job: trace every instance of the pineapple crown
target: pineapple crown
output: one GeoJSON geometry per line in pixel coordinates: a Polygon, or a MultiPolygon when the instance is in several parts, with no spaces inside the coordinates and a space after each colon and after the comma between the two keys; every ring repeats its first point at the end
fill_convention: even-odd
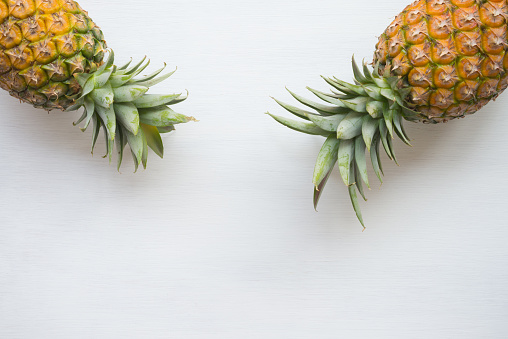
{"type": "Polygon", "coordinates": [[[327,138],[318,155],[313,177],[314,189],[314,207],[316,208],[324,188],[337,162],[341,177],[348,189],[352,204],[360,222],[365,228],[356,191],[367,201],[362,181],[370,188],[366,160],[366,150],[368,151],[374,172],[381,182],[383,173],[379,149],[381,144],[388,157],[398,165],[393,146],[395,135],[410,147],[410,141],[403,127],[403,118],[412,121],[418,120],[417,112],[412,111],[404,101],[409,93],[409,88],[398,88],[399,78],[388,73],[380,76],[377,64],[372,73],[364,62],[362,72],[353,58],[352,62],[355,83],[351,84],[335,78],[322,78],[333,88],[329,94],[310,88],[306,88],[327,104],[317,103],[302,97],[288,90],[291,95],[302,104],[313,109],[312,112],[295,107],[274,99],[282,107],[302,120],[295,120],[267,113],[276,121],[292,129],[307,134],[323,136],[327,138]]]}
{"type": "Polygon", "coordinates": [[[193,118],[175,112],[169,106],[184,101],[188,95],[176,94],[159,95],[155,94],[146,94],[149,88],[169,78],[175,71],[160,76],[166,65],[152,74],[137,78],[136,77],[147,68],[150,62],[144,58],[137,64],[130,67],[131,61],[122,67],[114,66],[114,53],[111,49],[108,58],[97,70],[90,73],[80,73],[75,76],[81,88],[81,92],[74,105],[66,110],[71,111],[84,107],[83,115],[73,125],[83,123],[82,132],[93,122],[92,154],[101,129],[103,129],[107,147],[107,152],[104,157],[108,156],[111,162],[114,144],[118,154],[118,171],[122,163],[124,147],[128,144],[130,148],[136,171],[141,163],[146,168],[149,147],[162,159],[164,151],[163,143],[160,134],[170,132],[175,129],[174,125],[191,121],[197,121],[193,118]]]}

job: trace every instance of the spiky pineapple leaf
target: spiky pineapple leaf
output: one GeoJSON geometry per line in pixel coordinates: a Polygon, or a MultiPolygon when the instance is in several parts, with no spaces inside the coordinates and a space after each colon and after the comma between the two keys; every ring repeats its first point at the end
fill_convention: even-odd
{"type": "Polygon", "coordinates": [[[158,127],[147,125],[142,123],[140,124],[143,130],[147,143],[148,146],[161,158],[163,158],[164,154],[164,148],[162,140],[159,132],[157,128],[158,127]]]}
{"type": "Polygon", "coordinates": [[[287,89],[288,92],[298,101],[304,105],[305,105],[314,109],[318,112],[327,115],[344,113],[344,107],[340,107],[324,105],[314,102],[296,94],[287,89]]]}
{"type": "Polygon", "coordinates": [[[332,132],[336,132],[339,125],[344,119],[347,115],[345,114],[335,114],[337,115],[327,116],[309,115],[310,120],[317,126],[326,131],[332,132]]]}
{"type": "MultiPolygon", "coordinates": [[[[114,139],[111,139],[109,136],[109,131],[108,131],[106,126],[104,124],[102,125],[103,129],[103,135],[105,139],[106,149],[106,154],[102,157],[104,158],[108,157],[109,159],[110,164],[112,160],[113,147],[114,145],[114,139]]],[[[115,129],[115,135],[116,133],[116,127],[115,129]]]]}
{"type": "Polygon", "coordinates": [[[387,134],[388,134],[386,126],[384,121],[382,119],[379,124],[379,129],[381,140],[383,147],[384,148],[387,155],[390,159],[391,161],[393,158],[393,156],[389,147],[388,143],[388,139],[387,134]]]}
{"type": "Polygon", "coordinates": [[[132,77],[131,75],[120,74],[116,74],[116,75],[111,76],[109,80],[111,85],[113,88],[117,88],[122,86],[128,82],[132,77]]]}
{"type": "MultiPolygon", "coordinates": [[[[144,76],[140,79],[135,79],[135,82],[141,83],[142,82],[151,80],[158,76],[167,66],[167,65],[168,64],[164,63],[163,67],[162,67],[151,74],[144,76]]],[[[176,68],[174,72],[173,70],[173,74],[176,70],[176,68]]]]}
{"type": "Polygon", "coordinates": [[[90,96],[94,101],[97,106],[100,106],[105,108],[109,108],[109,106],[115,102],[116,98],[112,88],[110,84],[108,82],[106,85],[100,88],[96,88],[90,92],[90,96]]]}
{"type": "Polygon", "coordinates": [[[317,207],[321,196],[328,181],[329,177],[330,177],[333,170],[333,168],[331,168],[326,174],[318,186],[314,186],[314,191],[313,200],[314,208],[317,212],[317,207]]]}
{"type": "Polygon", "coordinates": [[[381,161],[380,160],[379,148],[380,138],[379,134],[377,134],[377,136],[373,141],[372,145],[370,149],[370,154],[372,166],[376,175],[381,183],[383,183],[382,174],[383,174],[381,161]]]}
{"type": "Polygon", "coordinates": [[[394,138],[387,138],[387,144],[391,154],[394,162],[399,166],[398,159],[397,161],[396,155],[394,150],[393,139],[394,138]]]}
{"type": "Polygon", "coordinates": [[[388,109],[383,112],[384,114],[384,121],[386,125],[390,138],[393,138],[394,136],[393,118],[395,109],[388,109]]]}
{"type": "Polygon", "coordinates": [[[339,99],[340,102],[348,108],[355,111],[356,112],[363,113],[367,113],[367,104],[372,100],[368,97],[359,97],[357,98],[345,100],[339,99]]]}
{"type": "Polygon", "coordinates": [[[94,84],[94,88],[99,88],[104,86],[109,80],[113,72],[113,68],[109,68],[100,73],[96,73],[93,77],[94,84]]]}
{"type": "Polygon", "coordinates": [[[141,67],[147,58],[147,56],[144,56],[142,60],[141,60],[135,65],[125,70],[124,74],[128,75],[133,73],[140,67],[141,67]]]}
{"type": "Polygon", "coordinates": [[[374,119],[380,118],[384,116],[384,113],[387,108],[385,103],[381,101],[377,101],[373,100],[366,104],[366,110],[372,118],[376,118],[374,119]]]}
{"type": "Polygon", "coordinates": [[[84,86],[82,86],[82,90],[80,98],[83,98],[91,93],[95,88],[95,83],[92,78],[91,76],[86,82],[84,86]]]}
{"type": "Polygon", "coordinates": [[[143,134],[143,138],[142,139],[143,143],[142,156],[142,160],[143,168],[145,169],[147,168],[148,152],[148,145],[146,137],[144,134],[144,130],[145,129],[141,128],[141,132],[138,132],[138,134],[143,134]]]}
{"type": "Polygon", "coordinates": [[[355,175],[355,180],[354,184],[364,200],[365,201],[367,201],[368,200],[366,196],[362,182],[362,181],[360,178],[361,175],[357,166],[352,166],[354,167],[355,175]]]}
{"type": "Polygon", "coordinates": [[[325,131],[312,123],[298,121],[267,113],[269,115],[278,122],[283,125],[291,129],[304,133],[314,135],[318,135],[329,136],[329,132],[325,131]]]}
{"type": "Polygon", "coordinates": [[[347,140],[341,140],[338,151],[338,160],[339,170],[344,183],[348,186],[350,185],[350,180],[351,164],[354,159],[354,140],[349,139],[347,140]]]}
{"type": "Polygon", "coordinates": [[[95,73],[98,74],[100,74],[106,71],[107,70],[111,69],[114,63],[114,51],[112,50],[110,50],[109,55],[106,61],[99,67],[95,73]]]}
{"type": "MultiPolygon", "coordinates": [[[[138,69],[131,73],[132,74],[132,78],[134,78],[145,70],[150,64],[150,59],[148,59],[146,63],[138,68],[138,69]]],[[[128,71],[127,74],[129,74],[128,71]]]]}
{"type": "Polygon", "coordinates": [[[334,167],[337,162],[338,156],[338,152],[340,140],[338,139],[332,134],[326,140],[318,154],[317,160],[315,166],[313,177],[313,183],[317,189],[321,183],[324,179],[330,170],[334,167]]]}
{"type": "Polygon", "coordinates": [[[366,83],[370,83],[374,82],[372,74],[367,65],[366,62],[362,62],[364,76],[367,81],[366,82],[366,83]]]}
{"type": "Polygon", "coordinates": [[[130,147],[133,158],[135,165],[135,171],[136,173],[139,165],[142,161],[144,144],[145,140],[142,139],[144,139],[144,135],[141,128],[140,128],[137,134],[135,135],[130,132],[126,131],[126,135],[129,146],[130,147]]]}
{"type": "Polygon", "coordinates": [[[176,112],[170,108],[166,106],[157,106],[159,107],[143,108],[139,108],[138,110],[141,122],[150,125],[158,127],[161,126],[184,123],[195,120],[194,118],[176,112]]]}
{"type": "Polygon", "coordinates": [[[93,121],[93,133],[92,142],[91,153],[93,154],[95,147],[100,131],[102,123],[98,115],[94,114],[92,119],[93,121]]]}
{"type": "Polygon", "coordinates": [[[167,105],[178,99],[182,94],[159,95],[153,94],[147,94],[133,101],[133,104],[138,108],[148,108],[160,106],[167,105]]]}
{"type": "Polygon", "coordinates": [[[366,146],[362,136],[358,136],[355,140],[355,157],[357,173],[361,176],[356,175],[358,179],[360,177],[366,184],[370,188],[368,177],[368,173],[366,161],[365,152],[366,146]]]}
{"type": "Polygon", "coordinates": [[[358,200],[357,194],[356,193],[356,189],[354,185],[352,185],[348,187],[348,189],[351,201],[357,217],[363,227],[365,228],[365,226],[361,212],[360,207],[358,200]]]}
{"type": "MultiPolygon", "coordinates": [[[[338,79],[334,78],[334,79],[327,77],[322,76],[323,79],[331,86],[345,95],[354,96],[356,95],[356,92],[342,85],[338,82],[336,80],[338,79]]],[[[335,92],[334,92],[340,95],[342,94],[335,92]]]]}
{"type": "Polygon", "coordinates": [[[278,104],[289,112],[300,118],[301,118],[305,120],[310,120],[308,115],[312,115],[319,116],[318,114],[307,111],[285,103],[277,99],[272,97],[273,100],[277,102],[277,104],[278,104]]]}
{"type": "Polygon", "coordinates": [[[352,58],[352,65],[354,76],[355,79],[360,83],[367,83],[368,81],[368,80],[362,73],[358,67],[358,66],[355,60],[354,55],[352,58]]]}
{"type": "Polygon", "coordinates": [[[113,88],[114,96],[114,101],[117,103],[132,102],[138,99],[144,95],[148,91],[148,87],[143,86],[139,85],[128,85],[116,88],[113,88]]]}
{"type": "Polygon", "coordinates": [[[130,59],[127,63],[122,66],[117,68],[118,71],[121,71],[127,69],[132,62],[133,60],[131,57],[130,59]]]}
{"type": "Polygon", "coordinates": [[[366,145],[367,148],[370,152],[371,145],[373,141],[375,134],[378,132],[379,128],[379,124],[380,120],[378,119],[374,119],[369,116],[365,116],[363,121],[362,124],[362,136],[366,145]]]}
{"type": "Polygon", "coordinates": [[[118,120],[123,127],[130,132],[135,135],[137,134],[140,126],[140,121],[137,107],[132,103],[126,102],[124,103],[116,103],[113,105],[116,116],[118,120]]]}
{"type": "Polygon", "coordinates": [[[105,108],[101,106],[97,106],[96,111],[98,115],[101,119],[103,124],[107,131],[107,133],[110,139],[113,140],[115,139],[116,125],[116,118],[115,111],[111,105],[109,108],[105,108]]]}
{"type": "Polygon", "coordinates": [[[166,125],[168,126],[157,127],[157,129],[161,134],[165,133],[169,133],[175,130],[175,129],[174,125],[166,125]]]}
{"type": "Polygon", "coordinates": [[[369,97],[377,101],[383,101],[385,100],[383,96],[381,94],[381,90],[378,86],[370,84],[364,84],[366,85],[362,85],[362,86],[369,97]]]}
{"type": "Polygon", "coordinates": [[[76,121],[72,124],[75,126],[76,126],[82,122],[83,121],[84,121],[87,116],[87,114],[86,110],[84,110],[81,117],[76,121]]]}
{"type": "Polygon", "coordinates": [[[315,95],[320,99],[326,102],[337,106],[338,107],[342,107],[340,108],[345,109],[349,108],[342,102],[342,96],[336,96],[326,93],[320,91],[312,88],[311,87],[307,87],[308,90],[315,95]]]}
{"type": "Polygon", "coordinates": [[[164,75],[157,77],[155,77],[151,79],[147,79],[133,80],[134,83],[137,83],[147,87],[152,87],[164,81],[173,75],[176,71],[176,68],[175,71],[173,71],[164,75]]]}
{"type": "Polygon", "coordinates": [[[351,94],[355,96],[367,96],[367,94],[363,87],[360,85],[354,85],[334,77],[334,80],[330,79],[329,84],[338,89],[341,88],[346,88],[350,94],[351,94]]]}
{"type": "Polygon", "coordinates": [[[117,151],[117,170],[120,171],[121,163],[122,165],[124,149],[127,144],[127,142],[125,134],[119,126],[117,126],[117,128],[115,142],[116,147],[117,151]]]}
{"type": "Polygon", "coordinates": [[[360,113],[352,111],[341,121],[337,128],[337,138],[342,139],[351,139],[359,135],[361,135],[363,118],[365,117],[365,114],[360,113]]]}
{"type": "Polygon", "coordinates": [[[409,146],[412,146],[408,137],[404,129],[402,122],[402,118],[401,113],[397,109],[394,113],[393,121],[395,126],[395,129],[401,140],[409,146]]]}
{"type": "Polygon", "coordinates": [[[85,131],[88,127],[93,115],[94,115],[95,109],[95,105],[94,101],[90,98],[85,96],[84,101],[85,112],[87,112],[87,115],[82,131],[85,131]]]}

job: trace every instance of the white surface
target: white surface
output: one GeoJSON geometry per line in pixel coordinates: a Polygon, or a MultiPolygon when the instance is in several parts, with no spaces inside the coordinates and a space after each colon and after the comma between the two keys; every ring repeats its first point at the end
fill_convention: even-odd
{"type": "Polygon", "coordinates": [[[507,178],[508,141],[506,111],[508,96],[503,96],[473,117],[437,126],[406,124],[415,147],[396,143],[401,168],[385,160],[386,174],[382,190],[373,189],[362,208],[368,228],[364,233],[356,220],[346,191],[335,172],[323,196],[318,214],[313,211],[311,178],[315,159],[323,139],[294,132],[270,120],[263,112],[285,113],[268,97],[272,95],[294,104],[284,86],[306,95],[305,86],[327,89],[319,74],[351,79],[350,56],[371,58],[376,38],[408,1],[289,1],[175,0],[115,1],[84,0],[80,2],[105,32],[109,46],[114,48],[119,62],[149,54],[153,70],[165,61],[179,69],[173,78],[158,87],[157,92],[190,90],[190,99],[177,107],[182,112],[196,116],[201,122],[177,127],[177,132],[165,138],[166,156],[162,161],[151,152],[147,170],[133,175],[128,157],[121,175],[101,157],[103,142],[94,158],[89,157],[90,131],[84,134],[71,125],[77,114],[38,111],[0,92],[2,106],[0,226],[0,338],[441,338],[506,338],[508,313],[507,178]]]}

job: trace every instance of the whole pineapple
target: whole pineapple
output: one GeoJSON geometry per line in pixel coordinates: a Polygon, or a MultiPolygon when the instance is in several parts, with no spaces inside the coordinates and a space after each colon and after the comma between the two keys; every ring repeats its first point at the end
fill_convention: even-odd
{"type": "Polygon", "coordinates": [[[506,0],[417,0],[403,10],[379,38],[373,61],[374,68],[373,72],[364,64],[361,71],[353,60],[354,85],[335,78],[324,78],[333,88],[330,94],[308,89],[327,104],[316,103],[290,92],[296,100],[314,110],[308,111],[277,101],[283,108],[306,121],[298,121],[272,115],[278,122],[300,132],[327,137],[318,157],[314,173],[314,203],[316,207],[323,189],[336,163],[338,164],[341,176],[348,189],[358,219],[363,224],[356,191],[358,191],[366,201],[362,181],[369,187],[365,154],[367,150],[376,175],[382,182],[382,169],[379,150],[381,144],[389,158],[396,161],[392,140],[396,135],[409,146],[409,140],[403,128],[403,120],[437,123],[444,122],[476,112],[508,87],[508,42],[507,38],[508,22],[508,8],[506,0]]]}
{"type": "Polygon", "coordinates": [[[105,62],[106,43],[102,32],[77,2],[70,0],[0,0],[0,86],[13,96],[36,107],[46,109],[74,110],[84,107],[84,113],[77,123],[84,122],[84,131],[92,121],[94,126],[92,152],[101,129],[106,137],[110,161],[115,141],[118,152],[118,168],[121,164],[124,147],[129,143],[136,168],[142,163],[146,167],[149,146],[160,156],[164,156],[160,134],[174,129],[174,124],[186,122],[194,119],[176,113],[167,106],[185,100],[180,94],[162,95],[145,95],[150,87],[168,78],[172,73],[157,78],[164,68],[147,77],[135,78],[150,64],[144,60],[129,69],[130,63],[122,67],[114,67],[114,54],[110,50],[109,57],[105,62]]]}

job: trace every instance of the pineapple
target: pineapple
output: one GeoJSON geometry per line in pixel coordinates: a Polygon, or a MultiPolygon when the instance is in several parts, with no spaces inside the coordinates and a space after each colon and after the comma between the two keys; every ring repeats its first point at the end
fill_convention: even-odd
{"type": "Polygon", "coordinates": [[[84,122],[83,131],[93,122],[93,134],[92,153],[101,130],[104,131],[110,162],[115,144],[118,152],[118,170],[122,162],[124,147],[129,144],[136,170],[141,163],[146,168],[149,146],[158,156],[163,157],[163,146],[160,134],[172,131],[175,124],[188,122],[195,119],[175,112],[167,106],[183,101],[187,98],[181,94],[160,95],[146,94],[149,88],[171,76],[174,72],[160,76],[163,68],[148,76],[137,77],[150,63],[145,59],[130,68],[130,63],[122,67],[114,66],[114,54],[112,50],[108,52],[103,33],[76,1],[70,0],[0,0],[0,86],[16,98],[48,111],[55,109],[70,111],[84,107],[83,115],[75,124],[84,122]]]}
{"type": "Polygon", "coordinates": [[[508,8],[505,0],[480,1],[470,0],[422,0],[413,3],[400,13],[380,37],[374,57],[374,63],[379,64],[379,71],[382,75],[386,69],[391,75],[399,77],[403,82],[399,87],[409,88],[410,92],[406,99],[412,109],[418,112],[419,121],[438,123],[472,114],[496,97],[508,86],[507,26],[508,8]]]}
{"type": "Polygon", "coordinates": [[[393,147],[393,140],[396,136],[410,146],[410,141],[403,127],[403,120],[428,123],[442,123],[474,113],[499,95],[508,85],[508,8],[506,0],[417,0],[403,10],[380,36],[374,55],[372,71],[364,62],[361,68],[353,61],[354,84],[334,78],[323,78],[332,88],[330,94],[308,88],[315,95],[325,103],[320,103],[309,100],[289,91],[295,99],[313,111],[305,110],[276,100],[284,109],[304,120],[295,120],[269,114],[278,122],[290,128],[308,134],[325,136],[326,140],[318,156],[313,176],[315,209],[331,172],[337,162],[341,177],[348,188],[353,207],[360,222],[365,228],[359,205],[357,190],[366,201],[363,183],[370,187],[367,171],[366,153],[377,176],[382,183],[381,146],[389,158],[397,162],[393,147]]]}

